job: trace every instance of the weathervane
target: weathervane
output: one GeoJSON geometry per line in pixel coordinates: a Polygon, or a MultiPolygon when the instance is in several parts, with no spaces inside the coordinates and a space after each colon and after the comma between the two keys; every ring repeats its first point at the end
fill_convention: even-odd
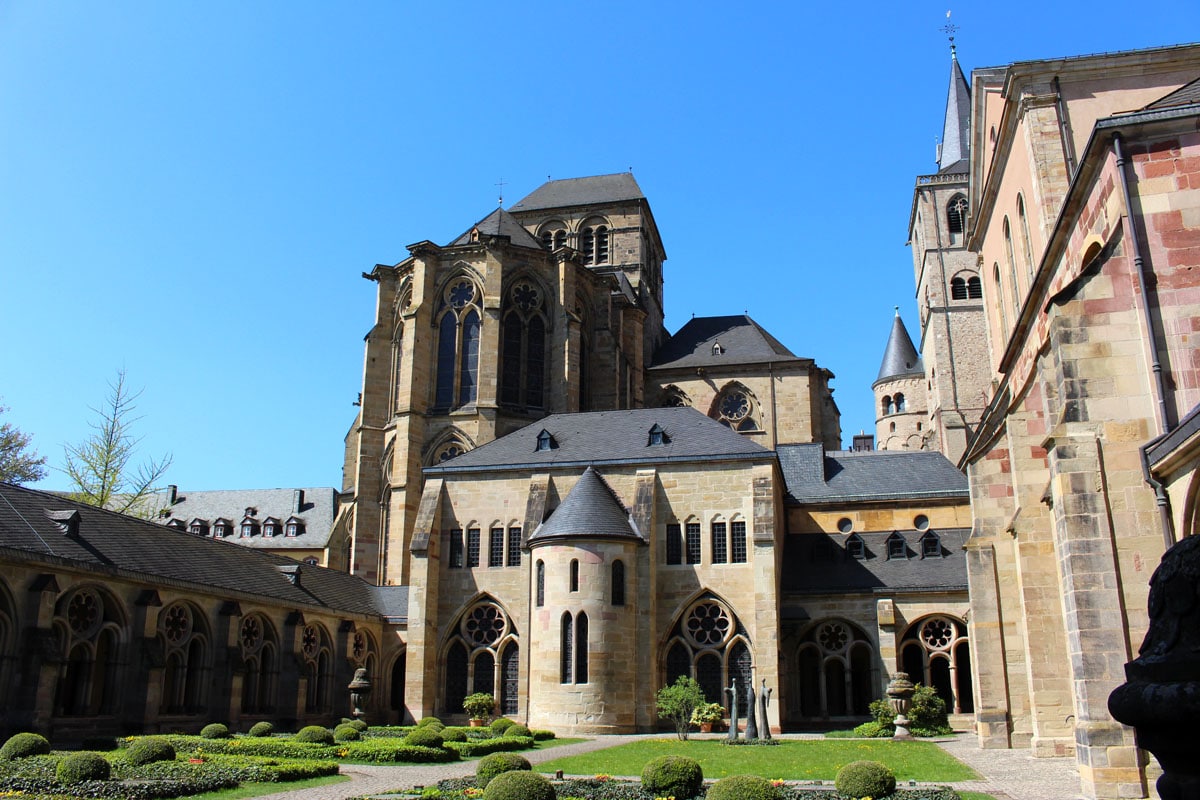
{"type": "Polygon", "coordinates": [[[495,184],[499,188],[498,199],[498,205],[503,206],[503,188],[505,185],[505,181],[501,177],[500,181],[495,184]]]}
{"type": "Polygon", "coordinates": [[[951,16],[952,10],[947,10],[946,15],[947,23],[942,27],[938,29],[947,35],[950,43],[952,57],[956,57],[956,50],[954,42],[955,37],[955,33],[959,30],[959,26],[953,24],[949,21],[951,16]]]}

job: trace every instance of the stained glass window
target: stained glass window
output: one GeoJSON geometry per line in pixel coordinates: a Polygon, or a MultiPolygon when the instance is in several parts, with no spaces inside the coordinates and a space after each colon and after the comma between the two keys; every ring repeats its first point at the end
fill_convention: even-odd
{"type": "Polygon", "coordinates": [[[516,715],[518,711],[519,683],[519,646],[515,643],[510,643],[504,650],[501,658],[502,668],[502,681],[500,703],[501,713],[507,715],[516,715]]]}
{"type": "Polygon", "coordinates": [[[561,619],[560,654],[560,683],[573,683],[573,648],[574,640],[573,621],[570,613],[564,613],[561,619]]]}

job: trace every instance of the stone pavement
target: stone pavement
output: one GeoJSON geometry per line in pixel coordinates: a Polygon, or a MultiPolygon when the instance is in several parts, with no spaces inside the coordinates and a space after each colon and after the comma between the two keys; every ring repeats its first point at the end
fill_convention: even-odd
{"type": "MultiPolygon", "coordinates": [[[[1069,800],[1080,796],[1080,782],[1074,758],[1033,758],[1028,750],[980,750],[974,736],[962,734],[934,741],[942,748],[980,773],[983,779],[950,784],[957,790],[987,793],[1001,800],[1069,800]]],[[[476,760],[438,765],[403,766],[343,765],[342,773],[351,777],[351,781],[308,789],[282,792],[260,797],[255,800],[345,800],[413,787],[434,785],[441,779],[472,776],[476,760]]],[[[521,752],[534,764],[562,757],[604,749],[640,739],[658,737],[662,734],[602,736],[588,741],[542,750],[521,752]]],[[[789,735],[776,738],[789,739],[823,738],[819,735],[789,735]]]]}

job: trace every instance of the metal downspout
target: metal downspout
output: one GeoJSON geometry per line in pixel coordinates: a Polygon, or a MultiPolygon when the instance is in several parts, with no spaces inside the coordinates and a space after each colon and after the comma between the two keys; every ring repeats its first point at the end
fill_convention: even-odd
{"type": "MultiPolygon", "coordinates": [[[[1141,299],[1140,308],[1145,326],[1150,355],[1156,406],[1157,433],[1159,437],[1165,434],[1170,424],[1168,416],[1159,350],[1154,334],[1149,298],[1146,287],[1144,260],[1142,254],[1140,239],[1134,219],[1126,166],[1128,162],[1124,152],[1120,133],[1113,133],[1113,149],[1129,228],[1134,267],[1141,299]]],[[[1163,531],[1165,547],[1169,548],[1176,542],[1169,507],[1169,498],[1162,483],[1155,478],[1150,471],[1147,449],[1148,443],[1140,448],[1140,453],[1144,480],[1154,491],[1163,531]]]]}

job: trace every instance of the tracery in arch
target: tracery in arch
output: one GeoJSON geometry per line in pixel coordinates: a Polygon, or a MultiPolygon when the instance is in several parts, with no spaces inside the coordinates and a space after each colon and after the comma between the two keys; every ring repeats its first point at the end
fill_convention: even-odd
{"type": "MultiPolygon", "coordinates": [[[[751,643],[747,632],[729,605],[710,592],[704,592],[684,608],[677,618],[661,651],[665,685],[671,684],[680,676],[690,676],[699,683],[707,700],[728,707],[728,696],[723,688],[736,681],[738,687],[739,703],[744,703],[752,677],[751,643]]],[[[744,718],[747,709],[743,706],[738,714],[744,718]]]]}
{"type": "Polygon", "coordinates": [[[304,663],[305,674],[307,678],[306,709],[309,713],[326,712],[332,709],[331,696],[333,669],[333,649],[329,633],[322,624],[308,624],[301,630],[301,653],[304,663]]]}
{"type": "Polygon", "coordinates": [[[875,646],[862,629],[844,619],[828,618],[812,623],[801,637],[796,652],[799,707],[800,716],[806,718],[822,718],[867,715],[869,703],[875,699],[875,646]]]}
{"type": "Polygon", "coordinates": [[[437,331],[436,372],[434,410],[445,411],[474,403],[477,395],[480,331],[481,325],[481,292],[471,278],[463,274],[452,279],[444,286],[435,320],[437,331]]]}
{"type": "Polygon", "coordinates": [[[909,676],[912,681],[934,687],[953,713],[972,713],[973,701],[968,631],[964,622],[949,615],[935,615],[918,620],[909,626],[902,637],[898,657],[899,665],[909,676]]]}
{"type": "Polygon", "coordinates": [[[508,288],[502,313],[501,376],[500,398],[502,403],[523,408],[540,409],[545,408],[545,381],[548,320],[546,313],[546,293],[538,283],[529,278],[519,278],[508,288]]]}
{"type": "Polygon", "coordinates": [[[104,588],[85,584],[63,595],[57,603],[52,625],[62,646],[64,665],[56,690],[55,714],[70,716],[91,716],[114,713],[119,706],[120,678],[124,668],[125,615],[117,600],[104,588]]]}
{"type": "Polygon", "coordinates": [[[427,449],[425,459],[425,466],[435,466],[473,449],[474,445],[462,432],[455,428],[451,428],[439,435],[427,449]]]}
{"type": "Polygon", "coordinates": [[[279,670],[279,653],[278,636],[273,626],[263,615],[255,613],[244,616],[239,627],[238,642],[244,670],[241,706],[244,714],[269,714],[275,711],[275,696],[279,670]]]}
{"type": "Polygon", "coordinates": [[[687,393],[672,383],[663,389],[660,402],[660,407],[692,407],[692,402],[687,393]]]}
{"type": "Polygon", "coordinates": [[[161,714],[199,714],[205,706],[211,675],[211,636],[204,614],[189,602],[175,602],[161,610],[158,617],[158,638],[164,653],[164,673],[161,704],[161,714]]]}
{"type": "Polygon", "coordinates": [[[518,690],[519,666],[519,634],[514,622],[504,609],[491,597],[484,595],[469,605],[458,618],[445,643],[443,653],[443,712],[449,714],[463,714],[462,702],[468,694],[482,692],[498,696],[498,710],[504,714],[516,714],[519,705],[518,690]]]}
{"type": "Polygon", "coordinates": [[[739,432],[748,432],[760,430],[759,422],[761,411],[758,401],[750,390],[739,382],[732,382],[724,387],[714,400],[709,416],[739,432]]]}

